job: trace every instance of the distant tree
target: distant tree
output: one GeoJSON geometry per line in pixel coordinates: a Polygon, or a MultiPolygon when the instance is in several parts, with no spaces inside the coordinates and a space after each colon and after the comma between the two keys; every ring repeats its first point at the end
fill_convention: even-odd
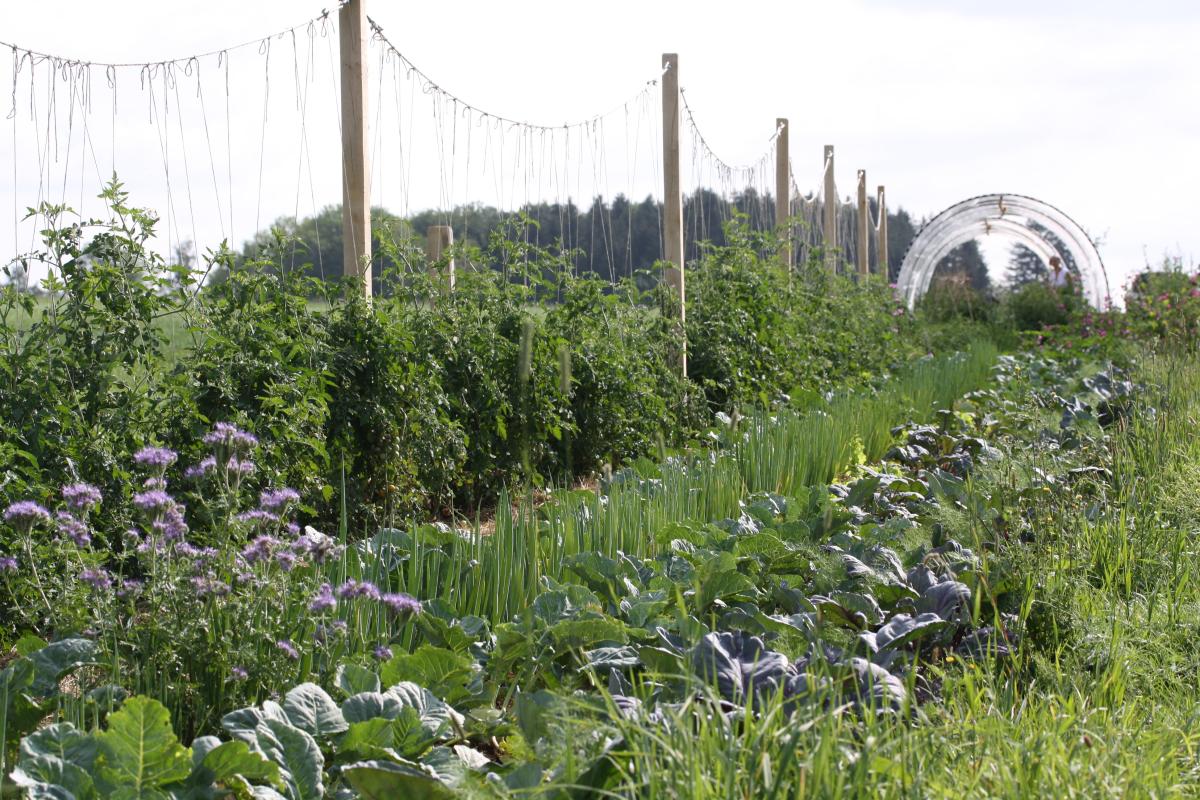
{"type": "Polygon", "coordinates": [[[991,287],[987,264],[976,240],[971,240],[953,249],[936,265],[934,273],[935,277],[961,276],[962,280],[974,290],[986,293],[991,287]]]}
{"type": "Polygon", "coordinates": [[[1006,272],[1006,281],[1008,285],[1015,288],[1036,282],[1046,282],[1051,277],[1049,268],[1039,255],[1029,247],[1019,242],[1011,246],[1008,266],[1006,272]]]}

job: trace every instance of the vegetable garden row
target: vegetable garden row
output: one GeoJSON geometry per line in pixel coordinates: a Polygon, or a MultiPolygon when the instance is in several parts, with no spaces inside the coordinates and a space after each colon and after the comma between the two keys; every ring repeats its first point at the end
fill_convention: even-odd
{"type": "Polygon", "coordinates": [[[806,272],[780,277],[770,242],[744,232],[697,264],[689,308],[691,376],[674,378],[654,302],[553,269],[555,254],[511,242],[514,275],[465,274],[453,298],[409,275],[370,308],[352,298],[316,307],[283,263],[235,270],[224,284],[194,293],[145,269],[144,220],[114,195],[119,221],[86,244],[68,229],[47,231],[47,256],[61,268],[59,294],[40,304],[8,290],[3,299],[4,511],[0,545],[0,741],[3,793],[36,797],[400,797],[1189,796],[1197,791],[1195,694],[1199,445],[1191,433],[1200,405],[1193,280],[1106,315],[1072,312],[1062,324],[1023,334],[1006,319],[933,321],[897,311],[885,287],[806,272]],[[170,338],[161,325],[166,312],[185,320],[170,338]]]}

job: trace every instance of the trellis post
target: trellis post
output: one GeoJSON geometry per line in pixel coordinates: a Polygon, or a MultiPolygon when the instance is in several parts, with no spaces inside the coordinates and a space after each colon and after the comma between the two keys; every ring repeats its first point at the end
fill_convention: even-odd
{"type": "Polygon", "coordinates": [[[343,186],[343,275],[362,278],[364,295],[369,299],[372,293],[371,252],[370,188],[367,110],[367,61],[368,27],[365,0],[345,0],[339,11],[340,63],[341,71],[341,111],[343,186]]]}
{"type": "Polygon", "coordinates": [[[880,273],[890,282],[890,274],[888,244],[888,217],[885,193],[885,187],[881,184],[877,189],[877,212],[878,216],[877,235],[877,260],[880,273]]]}
{"type": "Polygon", "coordinates": [[[679,349],[678,366],[680,373],[686,376],[687,369],[684,256],[682,194],[680,175],[680,116],[679,63],[678,54],[667,53],[662,56],[664,73],[662,82],[664,201],[664,258],[670,265],[665,270],[665,281],[678,305],[677,332],[679,349]]]}
{"type": "Polygon", "coordinates": [[[826,268],[832,272],[837,268],[836,252],[838,245],[837,220],[838,199],[836,195],[836,186],[834,178],[834,145],[824,145],[824,175],[823,236],[824,257],[826,268]]]}
{"type": "Polygon", "coordinates": [[[857,189],[857,235],[856,250],[858,273],[862,276],[870,275],[869,261],[870,237],[869,232],[869,208],[867,198],[867,182],[865,170],[858,170],[857,175],[858,182],[857,189]]]}
{"type": "MultiPolygon", "coordinates": [[[[434,281],[438,281],[442,278],[437,265],[443,255],[453,246],[453,227],[445,225],[432,225],[427,229],[426,244],[426,256],[430,269],[430,276],[434,281]]],[[[445,277],[446,284],[449,290],[453,291],[455,284],[455,260],[451,257],[446,266],[445,277]]]]}
{"type": "Polygon", "coordinates": [[[791,214],[790,201],[788,121],[785,117],[776,119],[777,130],[775,148],[776,161],[775,200],[775,219],[777,232],[781,240],[781,254],[783,266],[790,271],[793,264],[793,249],[790,220],[791,214]]]}

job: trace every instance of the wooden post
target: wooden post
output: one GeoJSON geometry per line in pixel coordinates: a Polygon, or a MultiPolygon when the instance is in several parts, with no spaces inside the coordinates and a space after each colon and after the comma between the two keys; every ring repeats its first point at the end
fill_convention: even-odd
{"type": "MultiPolygon", "coordinates": [[[[430,269],[430,276],[436,281],[441,277],[437,267],[437,263],[453,245],[453,230],[451,226],[439,225],[432,225],[427,229],[426,256],[430,269]]],[[[450,258],[447,265],[445,274],[448,287],[452,292],[455,285],[455,259],[450,258]]]]}
{"type": "Polygon", "coordinates": [[[665,280],[678,304],[679,371],[683,375],[687,375],[684,257],[682,195],[680,175],[680,119],[679,60],[677,54],[667,53],[662,56],[665,71],[662,79],[664,203],[664,259],[672,265],[665,270],[665,280]]]}
{"type": "Polygon", "coordinates": [[[885,193],[885,187],[881,184],[877,189],[877,212],[879,221],[877,227],[877,253],[878,269],[885,279],[890,282],[890,274],[888,244],[888,220],[885,193]]]}
{"type": "Polygon", "coordinates": [[[856,249],[858,273],[863,276],[870,275],[869,258],[870,241],[869,228],[869,208],[867,200],[867,186],[865,170],[858,170],[857,175],[858,180],[857,191],[857,236],[856,249]]]}
{"type": "Polygon", "coordinates": [[[776,118],[777,134],[775,152],[776,158],[775,221],[778,234],[781,240],[781,254],[783,266],[790,270],[793,264],[793,249],[790,220],[791,215],[790,200],[788,122],[786,118],[776,118]]]}
{"type": "Polygon", "coordinates": [[[367,111],[367,58],[368,28],[365,0],[346,0],[339,11],[341,86],[341,110],[343,186],[343,275],[362,277],[365,295],[369,299],[372,292],[371,253],[370,188],[367,111]]]}
{"type": "Polygon", "coordinates": [[[825,265],[831,271],[836,271],[837,267],[836,251],[838,246],[837,222],[838,200],[834,175],[834,145],[825,145],[824,150],[824,172],[823,245],[825,265]]]}

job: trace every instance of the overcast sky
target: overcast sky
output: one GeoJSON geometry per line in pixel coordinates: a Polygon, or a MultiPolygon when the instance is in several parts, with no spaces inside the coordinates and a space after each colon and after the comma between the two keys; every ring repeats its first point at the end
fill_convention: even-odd
{"type": "MultiPolygon", "coordinates": [[[[764,154],[777,117],[788,117],[795,178],[803,192],[818,186],[822,144],[836,144],[839,193],[851,193],[856,169],[866,168],[870,185],[887,184],[890,203],[924,218],[966,197],[992,192],[1025,193],[1060,206],[1098,240],[1115,289],[1130,272],[1171,255],[1191,265],[1200,251],[1195,190],[1200,183],[1200,108],[1195,95],[1200,82],[1200,4],[1180,2],[902,0],[822,2],[474,2],[404,3],[369,0],[368,10],[396,46],[443,87],[476,106],[508,117],[555,125],[616,108],[600,128],[521,139],[510,128],[447,112],[373,47],[374,200],[400,212],[473,200],[490,203],[656,191],[659,122],[656,93],[623,105],[657,74],[661,52],[679,52],[681,82],[706,140],[719,157],[730,164],[752,163],[764,154]]],[[[301,31],[297,39],[273,40],[269,59],[255,47],[200,62],[200,77],[118,70],[116,118],[104,69],[91,70],[91,111],[68,116],[71,81],[58,80],[58,118],[48,126],[48,65],[22,64],[15,91],[18,114],[0,129],[0,245],[4,254],[29,247],[31,231],[10,218],[43,196],[94,212],[95,184],[114,167],[139,201],[171,217],[163,238],[240,243],[273,218],[339,201],[337,118],[332,82],[336,42],[301,31]],[[225,65],[229,67],[229,123],[226,127],[225,65]]],[[[319,13],[321,6],[282,0],[124,0],[117,4],[57,0],[3,1],[0,38],[27,48],[95,61],[145,62],[219,49],[289,27],[319,13]]],[[[685,154],[685,191],[714,174],[702,160],[685,154]]],[[[12,64],[5,58],[0,73],[6,95],[12,93],[12,64]]]]}

